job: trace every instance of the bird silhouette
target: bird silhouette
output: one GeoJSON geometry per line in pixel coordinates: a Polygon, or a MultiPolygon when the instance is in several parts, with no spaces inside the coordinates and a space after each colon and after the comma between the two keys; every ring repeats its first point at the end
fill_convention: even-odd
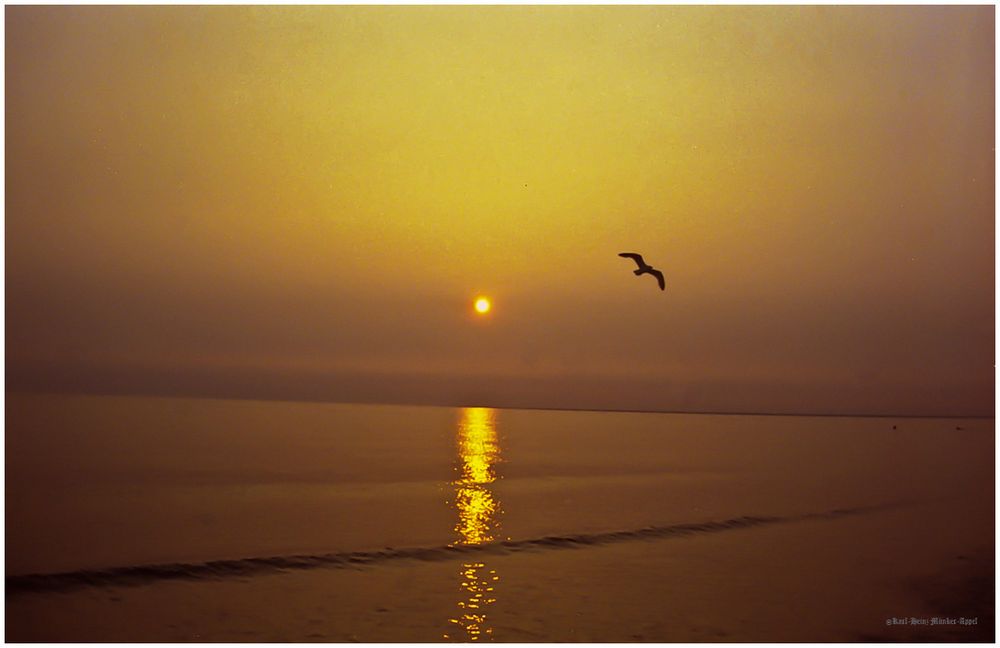
{"type": "Polygon", "coordinates": [[[645,262],[640,254],[628,252],[623,253],[619,253],[618,256],[632,259],[638,265],[638,269],[633,271],[635,275],[648,274],[654,276],[657,280],[661,291],[665,289],[665,281],[662,272],[649,265],[645,262]]]}

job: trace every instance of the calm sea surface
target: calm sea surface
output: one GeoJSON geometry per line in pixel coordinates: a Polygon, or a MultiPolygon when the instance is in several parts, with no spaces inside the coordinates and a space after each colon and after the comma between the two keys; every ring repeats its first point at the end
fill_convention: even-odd
{"type": "Polygon", "coordinates": [[[947,502],[992,515],[994,419],[936,419],[693,415],[438,408],[169,398],[6,394],[6,575],[157,563],[474,544],[560,535],[626,532],[652,526],[724,520],[742,516],[790,516],[882,504],[947,502]]]}

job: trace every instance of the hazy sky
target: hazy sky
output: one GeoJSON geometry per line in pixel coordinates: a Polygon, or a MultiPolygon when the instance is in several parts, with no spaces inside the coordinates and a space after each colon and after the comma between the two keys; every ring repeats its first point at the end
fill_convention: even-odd
{"type": "Polygon", "coordinates": [[[772,411],[992,414],[994,369],[994,7],[193,7],[6,7],[6,341],[8,386],[478,404],[772,411]],[[667,275],[666,293],[616,253],[637,250],[667,275]],[[475,317],[471,300],[481,292],[495,302],[489,317],[475,317]]]}

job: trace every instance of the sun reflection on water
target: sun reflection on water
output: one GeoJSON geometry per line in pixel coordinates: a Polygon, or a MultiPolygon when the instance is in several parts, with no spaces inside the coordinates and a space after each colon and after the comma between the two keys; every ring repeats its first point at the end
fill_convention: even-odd
{"type": "MultiPolygon", "coordinates": [[[[454,545],[477,545],[495,540],[499,527],[500,506],[488,485],[497,479],[494,466],[500,459],[500,455],[495,422],[496,412],[488,408],[463,408],[457,436],[460,465],[455,468],[459,476],[452,483],[455,489],[455,505],[459,518],[455,527],[458,537],[454,545]]],[[[492,637],[493,629],[487,622],[486,608],[495,602],[494,593],[499,577],[495,570],[489,569],[484,561],[463,563],[460,580],[463,597],[458,603],[459,614],[448,621],[464,629],[468,642],[492,637]]]]}

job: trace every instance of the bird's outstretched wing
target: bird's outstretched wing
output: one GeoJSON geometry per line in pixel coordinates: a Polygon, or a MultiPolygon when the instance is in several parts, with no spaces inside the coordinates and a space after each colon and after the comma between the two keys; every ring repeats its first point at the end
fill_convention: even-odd
{"type": "Polygon", "coordinates": [[[634,262],[635,261],[640,269],[646,266],[645,262],[640,254],[628,252],[624,253],[619,253],[618,256],[627,258],[631,258],[634,262]]]}
{"type": "Polygon", "coordinates": [[[664,277],[661,271],[654,269],[652,269],[647,272],[656,277],[658,283],[661,290],[665,290],[665,282],[664,277]]]}

